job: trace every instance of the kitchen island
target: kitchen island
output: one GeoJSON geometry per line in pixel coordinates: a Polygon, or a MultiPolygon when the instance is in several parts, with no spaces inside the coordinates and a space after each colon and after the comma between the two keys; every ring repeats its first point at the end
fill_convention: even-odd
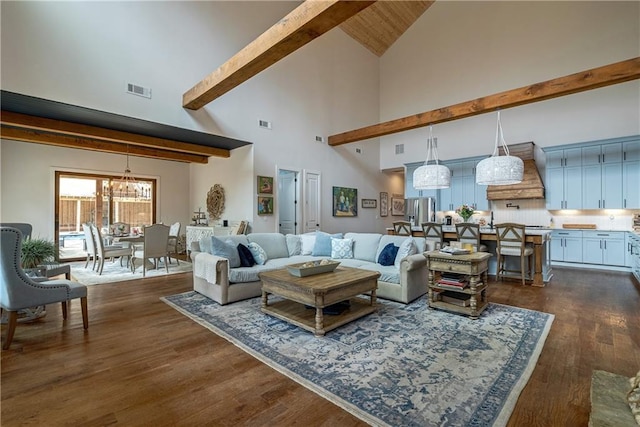
{"type": "MultiPolygon", "coordinates": [[[[549,249],[549,244],[551,233],[550,229],[540,228],[525,228],[525,242],[533,244],[534,250],[534,273],[532,286],[544,287],[551,279],[552,275],[550,262],[549,249]]],[[[481,242],[487,245],[489,253],[495,254],[495,250],[497,239],[495,229],[488,227],[480,227],[481,237],[481,242]]],[[[457,240],[457,236],[455,226],[443,226],[443,238],[445,242],[455,240],[457,240]]],[[[421,227],[412,227],[412,235],[418,237],[422,237],[423,233],[421,227]]],[[[489,270],[490,273],[495,275],[496,267],[496,262],[495,257],[492,257],[489,270]]],[[[387,234],[395,234],[393,228],[387,228],[387,234]]]]}

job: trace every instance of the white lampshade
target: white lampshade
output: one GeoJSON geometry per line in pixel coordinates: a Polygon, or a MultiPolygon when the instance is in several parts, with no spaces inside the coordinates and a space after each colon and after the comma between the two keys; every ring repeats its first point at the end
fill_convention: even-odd
{"type": "Polygon", "coordinates": [[[418,190],[441,189],[449,188],[450,186],[451,174],[449,168],[438,163],[437,146],[437,139],[434,139],[432,133],[432,125],[429,128],[429,136],[427,142],[427,157],[424,165],[419,167],[414,171],[413,178],[413,187],[418,190]],[[433,153],[435,164],[428,164],[433,153]]]}
{"type": "Polygon", "coordinates": [[[492,156],[479,162],[476,168],[476,183],[482,185],[504,185],[515,184],[521,182],[523,177],[524,164],[521,158],[510,156],[492,156]]]}
{"type": "Polygon", "coordinates": [[[520,183],[523,178],[524,164],[521,158],[509,155],[509,151],[504,139],[500,118],[500,112],[498,110],[496,135],[494,151],[492,156],[479,162],[476,168],[476,183],[480,185],[507,185],[520,183]],[[506,154],[502,156],[499,155],[498,145],[499,139],[506,154]]]}
{"type": "Polygon", "coordinates": [[[450,188],[450,181],[451,177],[449,168],[443,165],[437,164],[433,164],[429,165],[425,163],[425,165],[421,166],[414,171],[413,178],[413,184],[414,188],[419,190],[436,189],[450,188]]]}

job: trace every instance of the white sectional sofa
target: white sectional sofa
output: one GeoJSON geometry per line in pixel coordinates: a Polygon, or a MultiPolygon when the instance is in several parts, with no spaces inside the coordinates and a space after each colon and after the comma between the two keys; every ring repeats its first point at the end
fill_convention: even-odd
{"type": "MultiPolygon", "coordinates": [[[[242,244],[248,247],[250,242],[257,243],[266,253],[267,259],[263,265],[229,268],[229,260],[201,250],[201,243],[203,248],[209,244],[206,242],[192,242],[190,256],[193,262],[193,272],[194,290],[212,299],[222,305],[261,295],[260,272],[281,268],[287,265],[325,258],[332,256],[309,254],[309,243],[314,238],[311,234],[299,235],[285,235],[278,233],[251,233],[253,234],[219,237],[223,241],[235,246],[242,244]]],[[[378,282],[377,297],[384,298],[404,303],[408,303],[427,292],[427,263],[423,253],[425,249],[425,238],[386,235],[375,233],[346,233],[343,238],[352,240],[352,258],[334,258],[344,266],[377,271],[381,273],[378,282]],[[384,266],[377,263],[381,252],[390,243],[404,249],[408,247],[407,239],[414,239],[416,253],[403,257],[399,256],[394,265],[384,266]]]]}

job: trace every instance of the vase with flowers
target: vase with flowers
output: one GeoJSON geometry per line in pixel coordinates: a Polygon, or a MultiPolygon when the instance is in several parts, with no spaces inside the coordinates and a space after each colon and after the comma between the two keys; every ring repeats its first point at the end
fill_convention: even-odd
{"type": "Polygon", "coordinates": [[[474,213],[474,210],[472,206],[465,204],[462,205],[456,209],[456,213],[461,216],[464,222],[468,222],[468,221],[474,213]]]}

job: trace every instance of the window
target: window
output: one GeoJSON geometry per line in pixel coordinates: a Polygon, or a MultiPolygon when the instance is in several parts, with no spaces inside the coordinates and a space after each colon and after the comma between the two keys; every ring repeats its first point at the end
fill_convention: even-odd
{"type": "Polygon", "coordinates": [[[88,222],[96,224],[101,230],[102,234],[108,234],[110,224],[121,221],[141,230],[144,226],[155,223],[156,205],[156,180],[135,178],[124,182],[121,176],[116,176],[62,172],[56,172],[55,234],[60,246],[60,258],[64,261],[86,258],[82,224],[88,222]]]}

